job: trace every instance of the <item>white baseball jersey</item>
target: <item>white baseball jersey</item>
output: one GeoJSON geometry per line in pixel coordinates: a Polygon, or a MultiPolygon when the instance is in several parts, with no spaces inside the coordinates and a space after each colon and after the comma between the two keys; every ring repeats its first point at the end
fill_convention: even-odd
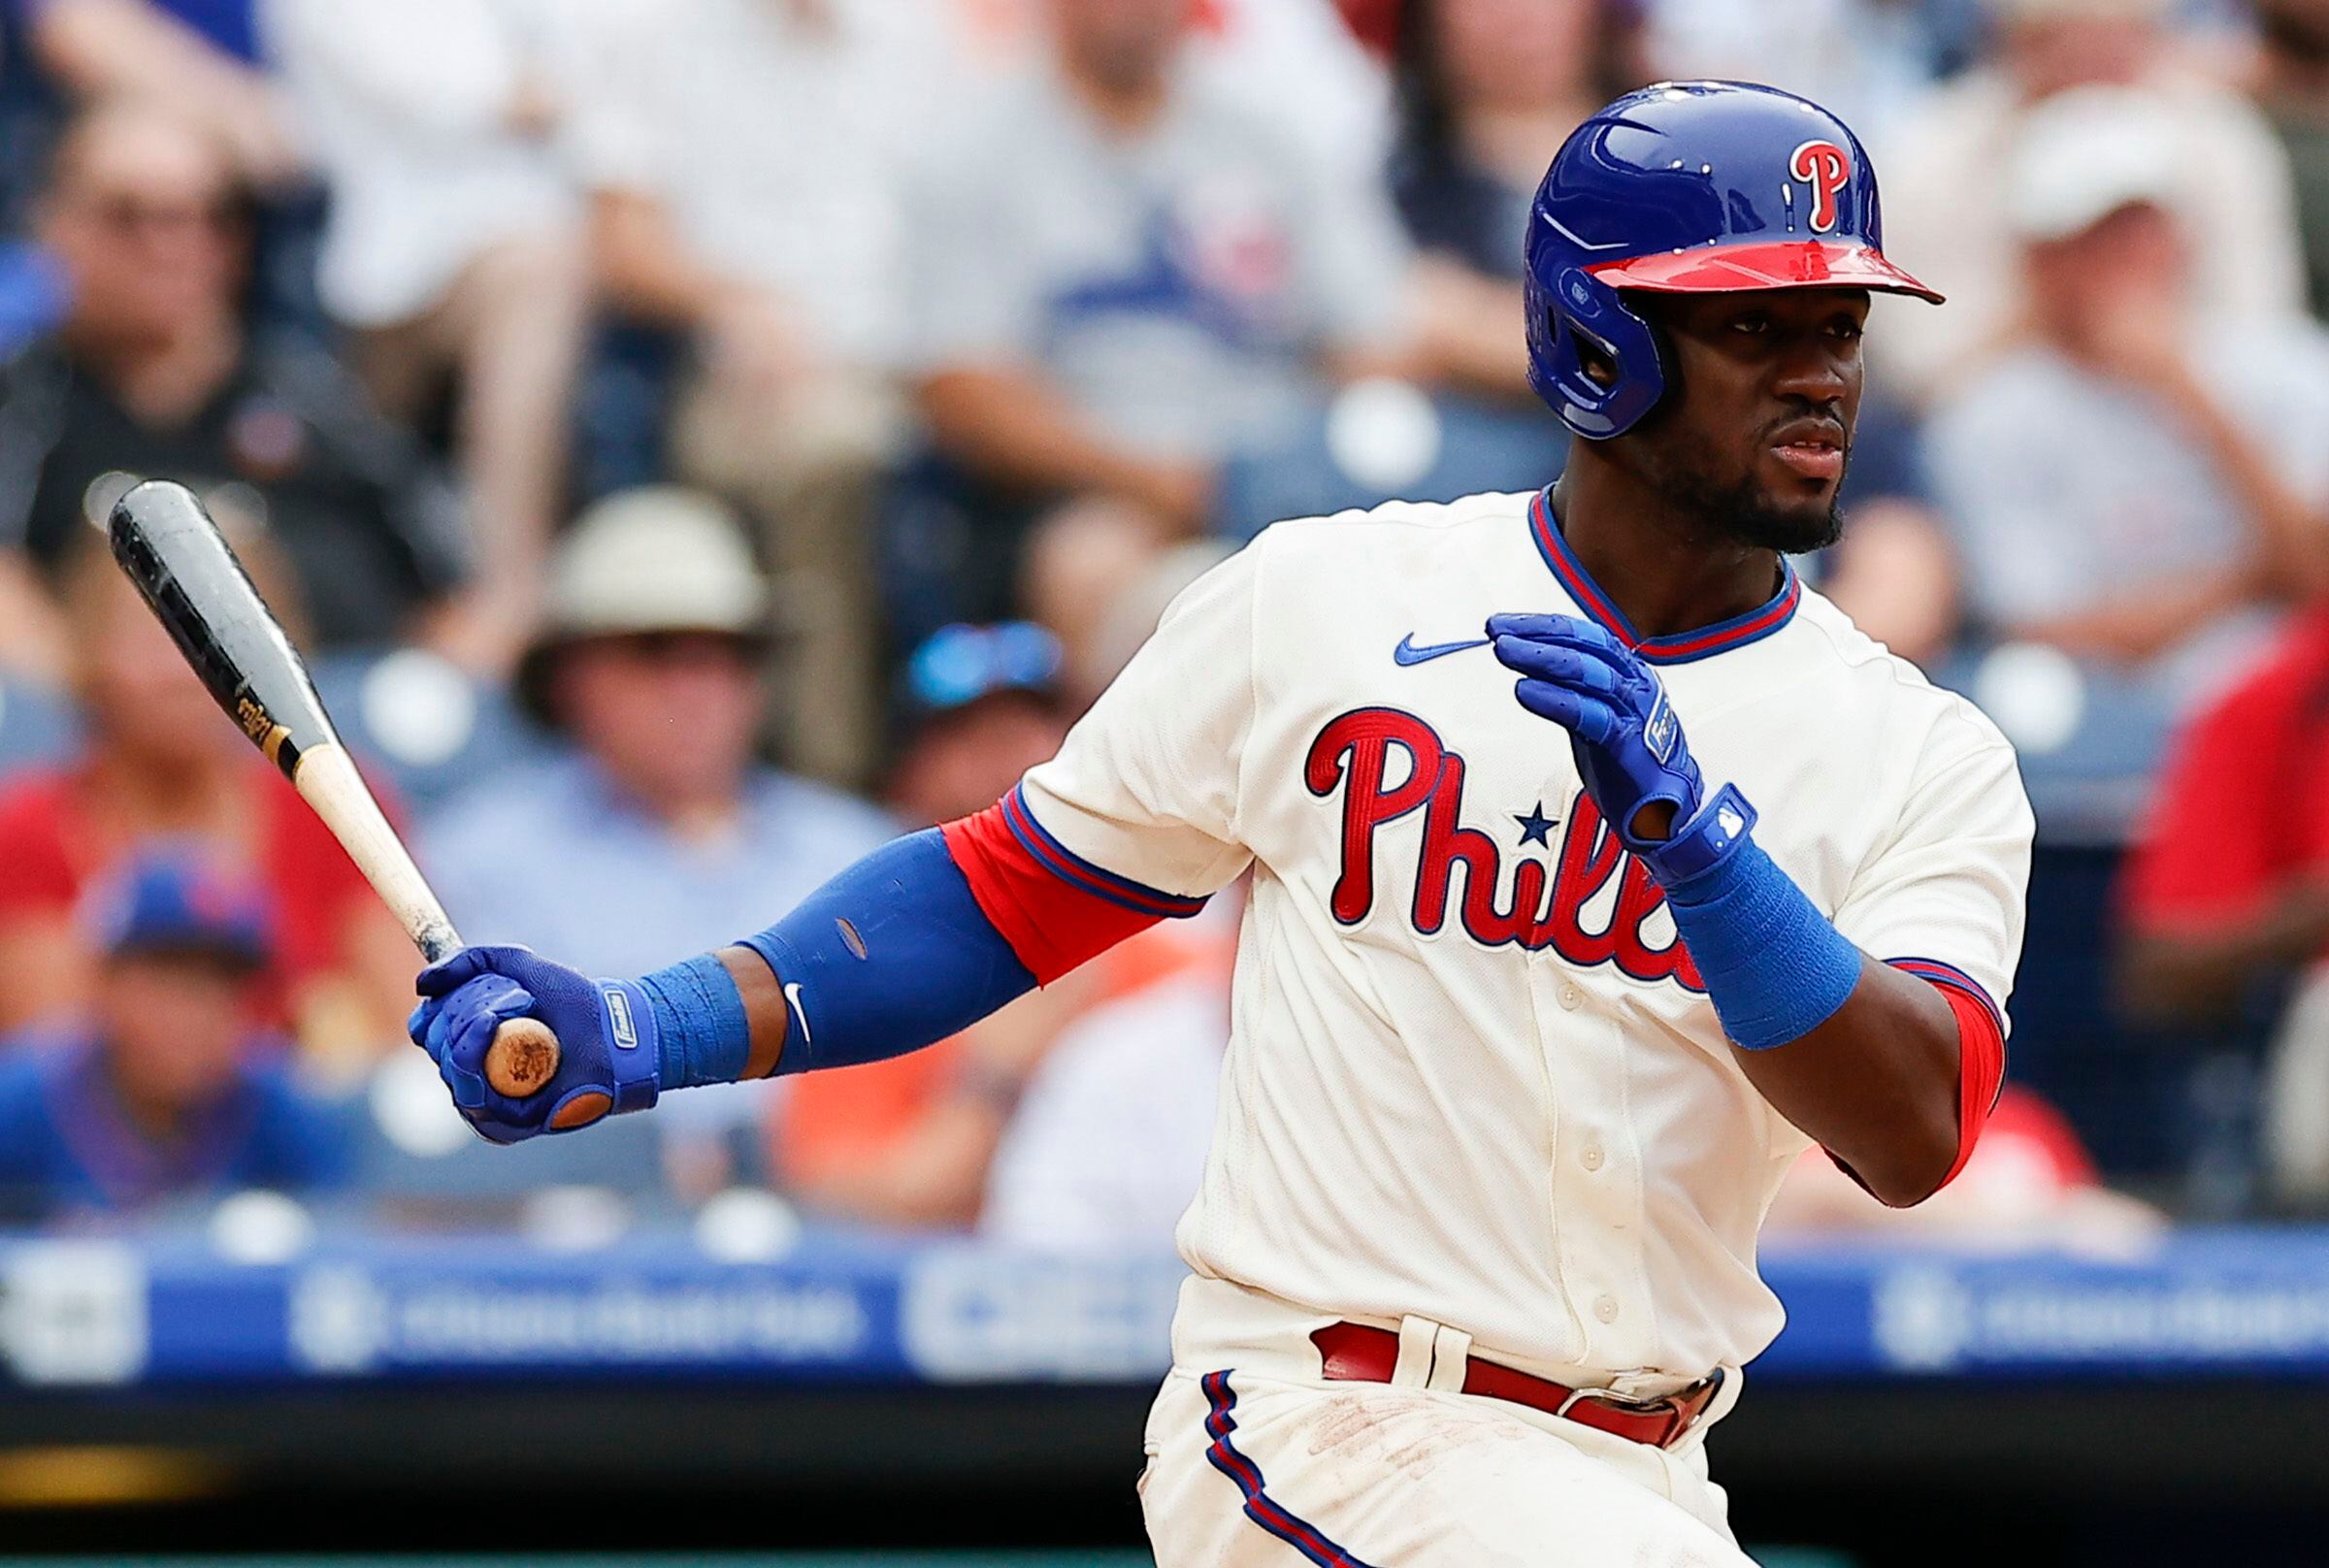
{"type": "Polygon", "coordinates": [[[1763,608],[1697,634],[1640,640],[1568,552],[1544,496],[1514,493],[1279,524],[1184,593],[1141,653],[1019,795],[1043,833],[1089,867],[1181,899],[1212,893],[1252,866],[1220,1101],[1206,1174],[1177,1238],[1192,1268],[1315,1311],[1392,1321],[1413,1315],[1462,1329],[1491,1359],[1687,1379],[1751,1359],[1779,1330],[1783,1313],[1755,1269],[1755,1236],[1776,1188],[1806,1144],[1739,1069],[1654,882],[1621,850],[1582,790],[1565,732],[1517,705],[1512,676],[1481,641],[1494,611],[1555,611],[1597,618],[1656,664],[1710,788],[1734,781],[1761,812],[1755,838],[1843,933],[1868,953],[1973,987],[2002,1008],[2018,955],[2033,822],[2010,746],[1984,715],[1872,641],[1791,574],[1763,608]]]}

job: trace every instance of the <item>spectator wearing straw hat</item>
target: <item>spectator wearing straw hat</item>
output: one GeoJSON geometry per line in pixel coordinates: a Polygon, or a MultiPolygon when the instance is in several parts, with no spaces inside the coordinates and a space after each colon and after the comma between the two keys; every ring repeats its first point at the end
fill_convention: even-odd
{"type": "MultiPolygon", "coordinates": [[[[770,594],[734,512],[707,495],[660,486],[617,493],[585,511],[551,561],[546,625],[518,668],[519,701],[556,740],[546,757],[507,770],[447,808],[423,837],[420,851],[452,918],[473,941],[526,940],[607,973],[634,972],[674,948],[716,946],[751,930],[771,901],[800,900],[832,874],[895,835],[891,820],[867,802],[766,766],[755,753],[771,632],[770,594]]],[[[754,1086],[710,1095],[701,1113],[721,1126],[750,1118],[754,1086]]]]}
{"type": "Polygon", "coordinates": [[[830,873],[891,837],[894,825],[870,804],[764,766],[754,751],[762,705],[762,656],[770,637],[770,595],[734,516],[722,504],[685,489],[660,487],[618,493],[587,510],[553,560],[546,625],[519,668],[520,702],[558,741],[546,759],[512,769],[448,809],[423,842],[449,912],[475,941],[525,935],[547,950],[578,952],[600,970],[621,972],[676,944],[724,941],[746,930],[771,899],[804,897],[830,873]]]}

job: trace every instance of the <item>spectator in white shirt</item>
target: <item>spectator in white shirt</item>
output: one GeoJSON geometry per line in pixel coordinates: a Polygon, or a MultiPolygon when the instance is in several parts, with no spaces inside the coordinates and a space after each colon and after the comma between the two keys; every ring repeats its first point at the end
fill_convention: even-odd
{"type": "MultiPolygon", "coordinates": [[[[1304,143],[1314,155],[1357,180],[1374,178],[1393,133],[1391,83],[1384,69],[1359,41],[1334,0],[1188,0],[1189,54],[1194,68],[1304,143]]],[[[1049,48],[1045,15],[1055,0],[945,0],[956,19],[972,71],[1000,76],[1040,57],[1049,48]]]]}
{"type": "Polygon", "coordinates": [[[589,190],[600,278],[618,310],[687,334],[696,352],[673,424],[673,456],[684,477],[742,502],[765,533],[796,630],[778,699],[787,757],[804,770],[835,780],[862,781],[874,759],[877,623],[869,520],[873,481],[899,440],[900,411],[886,375],[901,350],[904,231],[898,168],[936,118],[944,37],[931,6],[900,0],[692,0],[684,6],[624,0],[589,15],[595,82],[577,109],[576,146],[589,190]]]}
{"type": "Polygon", "coordinates": [[[498,672],[513,662],[537,615],[547,542],[561,506],[572,388],[586,320],[587,273],[578,196],[556,139],[572,87],[555,46],[571,7],[556,0],[404,0],[396,6],[348,6],[334,0],[267,0],[270,41],[334,194],[319,265],[318,290],[329,312],[356,333],[357,359],[377,402],[399,418],[416,419],[451,378],[458,380],[458,457],[468,479],[480,572],[446,646],[471,664],[498,672]]]}
{"type": "Polygon", "coordinates": [[[1197,532],[1208,519],[1215,467],[1234,451],[1264,449],[1293,431],[1319,377],[1381,365],[1399,332],[1407,252],[1387,200],[1329,172],[1243,100],[1187,67],[1184,0],[1058,0],[1049,59],[985,105],[927,172],[912,293],[923,408],[941,449],[996,488],[1032,496],[1107,495],[1148,510],[1166,529],[1197,532]]]}
{"type": "Polygon", "coordinates": [[[1213,1127],[1220,1069],[1229,1035],[1229,1001],[1223,973],[1202,967],[1164,980],[1095,1009],[1065,1029],[1033,1073],[990,1167],[978,1230],[982,1238],[1012,1246],[1059,1252],[1167,1253],[1176,1222],[1197,1191],[1213,1127]]]}
{"type": "Polygon", "coordinates": [[[2329,572],[2329,337],[2299,314],[2270,324],[2218,311],[2201,283],[2200,251],[2172,210],[2181,131],[2161,103],[2127,89],[2094,87],[2058,97],[2031,115],[2022,147],[2001,174],[1998,210],[2018,236],[2029,300],[2029,333],[1936,408],[1927,433],[1935,498],[1956,536],[1970,612],[1999,636],[2041,642],[2144,682],[2172,712],[2235,673],[2290,599],[2319,589],[2329,572]]]}
{"type": "Polygon", "coordinates": [[[2228,321],[2268,322],[2303,305],[2301,255],[2289,161],[2261,114],[2237,92],[2182,64],[2165,15],[2170,0],[1987,0],[1998,31],[1993,57],[1947,83],[1875,150],[1884,160],[1886,246],[1951,298],[1947,312],[1890,314],[1870,338],[1873,373],[1890,390],[1930,401],[2010,338],[2028,300],[2015,242],[1996,195],[2003,172],[2027,135],[2029,116],[2049,97],[2080,85],[2139,86],[2153,94],[2174,133],[2174,159],[2159,200],[2188,233],[2208,238],[2191,258],[2199,293],[2228,321]]]}

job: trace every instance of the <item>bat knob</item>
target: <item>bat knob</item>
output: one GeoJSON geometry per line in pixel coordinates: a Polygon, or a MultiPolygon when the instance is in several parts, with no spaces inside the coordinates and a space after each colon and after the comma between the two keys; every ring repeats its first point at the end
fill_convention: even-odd
{"type": "Polygon", "coordinates": [[[485,1078],[494,1092],[512,1098],[524,1098],[541,1090],[557,1072],[562,1058],[558,1038],[546,1025],[530,1017],[505,1021],[498,1028],[485,1059],[485,1078]]]}

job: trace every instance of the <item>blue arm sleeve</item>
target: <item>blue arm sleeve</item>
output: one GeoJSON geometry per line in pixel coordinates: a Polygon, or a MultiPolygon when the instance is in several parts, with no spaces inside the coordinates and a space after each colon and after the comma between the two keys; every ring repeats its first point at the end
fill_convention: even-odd
{"type": "MultiPolygon", "coordinates": [[[[771,929],[743,941],[769,963],[783,988],[791,1014],[777,1072],[787,1074],[885,1060],[943,1039],[1034,987],[1035,980],[980,910],[939,830],[933,829],[890,843],[836,876],[771,929]]],[[[747,1050],[743,1009],[717,960],[705,956],[641,980],[657,1016],[665,1088],[732,1080],[740,1073],[747,1050]]]]}

